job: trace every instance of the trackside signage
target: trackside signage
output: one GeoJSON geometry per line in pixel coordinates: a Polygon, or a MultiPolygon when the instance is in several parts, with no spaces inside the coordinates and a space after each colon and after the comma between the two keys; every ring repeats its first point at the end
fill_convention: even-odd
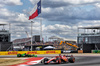
{"type": "Polygon", "coordinates": [[[0,55],[14,55],[26,53],[27,54],[61,54],[61,50],[48,50],[46,51],[2,51],[1,50],[0,55]]]}
{"type": "Polygon", "coordinates": [[[92,53],[100,53],[100,50],[92,50],[92,53]]]}

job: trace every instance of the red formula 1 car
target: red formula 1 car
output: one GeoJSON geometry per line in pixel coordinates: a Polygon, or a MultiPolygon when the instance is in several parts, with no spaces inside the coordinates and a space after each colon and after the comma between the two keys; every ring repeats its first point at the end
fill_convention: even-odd
{"type": "Polygon", "coordinates": [[[62,63],[69,63],[67,62],[74,63],[75,61],[75,57],[74,59],[73,55],[68,56],[70,55],[58,55],[60,56],[56,56],[55,58],[48,59],[50,58],[44,58],[44,64],[55,63],[61,64],[62,63]]]}

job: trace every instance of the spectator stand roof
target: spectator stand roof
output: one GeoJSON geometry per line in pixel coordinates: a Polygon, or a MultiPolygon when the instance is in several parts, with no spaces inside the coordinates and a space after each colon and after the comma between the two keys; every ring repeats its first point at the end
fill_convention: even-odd
{"type": "Polygon", "coordinates": [[[56,36],[53,36],[49,37],[49,39],[59,39],[61,38],[56,36]]]}
{"type": "Polygon", "coordinates": [[[6,25],[8,24],[0,24],[0,26],[6,25]]]}
{"type": "Polygon", "coordinates": [[[100,26],[91,26],[89,27],[78,27],[78,29],[100,29],[100,26]]]}

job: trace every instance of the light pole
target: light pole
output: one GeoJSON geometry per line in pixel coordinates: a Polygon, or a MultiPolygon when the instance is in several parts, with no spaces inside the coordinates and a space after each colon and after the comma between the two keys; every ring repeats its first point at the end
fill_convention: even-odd
{"type": "Polygon", "coordinates": [[[33,23],[35,22],[31,21],[31,52],[33,48],[32,45],[32,23],[33,23]]]}
{"type": "Polygon", "coordinates": [[[40,18],[40,39],[42,43],[42,18],[40,18]]]}

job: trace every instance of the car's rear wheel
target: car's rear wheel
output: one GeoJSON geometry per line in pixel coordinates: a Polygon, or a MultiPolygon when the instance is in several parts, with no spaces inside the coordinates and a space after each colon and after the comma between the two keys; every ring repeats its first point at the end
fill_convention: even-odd
{"type": "Polygon", "coordinates": [[[74,63],[75,62],[75,58],[73,57],[71,57],[68,59],[70,63],[74,63]]]}

